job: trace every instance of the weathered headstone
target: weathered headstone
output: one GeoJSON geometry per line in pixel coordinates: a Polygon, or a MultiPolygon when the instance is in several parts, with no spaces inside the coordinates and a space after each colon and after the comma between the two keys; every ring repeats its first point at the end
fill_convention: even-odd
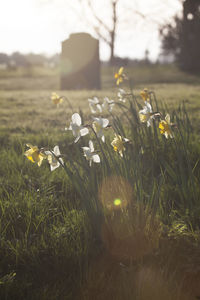
{"type": "Polygon", "coordinates": [[[101,89],[100,74],[99,46],[99,40],[95,39],[90,35],[86,33],[76,33],[70,35],[69,39],[62,42],[61,67],[61,90],[72,89],[101,89]]]}

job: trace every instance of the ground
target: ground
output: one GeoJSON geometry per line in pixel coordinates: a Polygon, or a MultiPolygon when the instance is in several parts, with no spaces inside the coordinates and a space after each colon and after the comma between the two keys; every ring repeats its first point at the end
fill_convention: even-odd
{"type": "MultiPolygon", "coordinates": [[[[27,160],[23,154],[26,148],[25,143],[31,143],[43,146],[51,146],[58,142],[67,151],[68,159],[79,158],[80,153],[74,153],[74,146],[71,135],[69,144],[65,127],[69,127],[72,113],[83,113],[85,122],[89,119],[91,114],[88,107],[88,98],[97,97],[102,100],[105,96],[116,101],[118,89],[113,75],[119,68],[102,66],[102,90],[59,91],[59,69],[51,70],[39,67],[0,72],[0,140],[1,144],[0,157],[0,211],[1,217],[0,226],[1,242],[0,255],[2,259],[0,265],[0,299],[41,299],[56,300],[74,299],[93,300],[132,299],[149,300],[191,300],[200,295],[199,286],[200,271],[199,266],[199,230],[198,203],[192,203],[194,214],[189,215],[184,206],[183,220],[177,219],[176,206],[172,210],[176,216],[169,228],[164,221],[165,217],[152,219],[149,227],[149,216],[140,206],[140,213],[134,212],[133,220],[139,224],[134,234],[130,233],[129,222],[120,223],[121,212],[115,214],[104,224],[101,231],[106,250],[102,247],[97,238],[90,240],[85,213],[80,209],[81,203],[75,185],[66,179],[66,175],[62,169],[51,173],[47,164],[39,168],[27,160]],[[65,96],[63,103],[57,108],[51,101],[51,92],[56,92],[61,96],[65,96]],[[145,230],[152,236],[147,242],[145,230]],[[115,239],[114,233],[120,234],[120,239],[115,239]],[[193,221],[196,227],[190,227],[193,221]],[[162,227],[162,237],[159,235],[162,227]]],[[[145,88],[155,92],[160,107],[166,112],[172,113],[184,102],[195,135],[188,145],[192,146],[190,153],[181,148],[177,139],[177,166],[186,168],[188,163],[183,158],[189,158],[193,167],[191,175],[195,182],[187,184],[187,175],[180,178],[181,170],[172,171],[174,154],[170,142],[158,137],[158,151],[155,145],[147,147],[141,162],[146,159],[143,168],[148,171],[149,155],[153,154],[152,165],[157,176],[157,157],[166,159],[163,171],[154,181],[155,187],[159,186],[161,178],[168,180],[167,171],[178,184],[170,186],[170,178],[160,195],[162,201],[171,201],[171,195],[177,194],[182,183],[186,204],[188,198],[193,192],[192,187],[198,186],[199,161],[199,125],[200,77],[181,72],[175,65],[146,65],[124,68],[131,81],[131,85],[139,103],[144,105],[139,91],[145,88]],[[161,157],[159,151],[163,151],[161,157]]],[[[97,171],[91,179],[92,183],[84,181],[88,194],[93,192],[92,186],[100,172],[97,166],[97,171]]],[[[118,185],[118,177],[113,177],[113,192],[118,185]]],[[[129,171],[129,166],[120,165],[120,159],[115,155],[118,164],[129,171]]],[[[150,171],[144,176],[147,181],[152,176],[150,171]]],[[[87,161],[83,167],[88,170],[87,161]]],[[[144,127],[143,138],[147,132],[144,127]]],[[[152,200],[155,194],[152,188],[152,200]]],[[[94,225],[99,222],[95,219],[94,225]]]]}

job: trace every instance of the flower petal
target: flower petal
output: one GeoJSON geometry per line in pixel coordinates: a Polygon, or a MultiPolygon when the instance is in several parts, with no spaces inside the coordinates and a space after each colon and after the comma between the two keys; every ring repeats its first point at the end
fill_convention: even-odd
{"type": "Polygon", "coordinates": [[[100,158],[98,154],[94,154],[92,157],[93,162],[98,163],[100,163],[100,158]]]}
{"type": "Polygon", "coordinates": [[[123,72],[124,68],[122,67],[121,67],[118,72],[118,73],[120,76],[123,72]]]}
{"type": "Polygon", "coordinates": [[[89,142],[89,147],[91,152],[94,152],[94,148],[93,143],[90,139],[89,142]]]}
{"type": "Polygon", "coordinates": [[[57,145],[56,145],[53,150],[54,154],[57,156],[61,155],[60,154],[59,146],[57,145]]]}
{"type": "Polygon", "coordinates": [[[168,114],[166,114],[165,118],[166,122],[170,125],[171,121],[170,123],[170,115],[168,114]]]}
{"type": "Polygon", "coordinates": [[[78,113],[74,113],[72,116],[72,123],[77,124],[75,125],[81,126],[81,122],[82,123],[80,115],[78,113]]]}
{"type": "Polygon", "coordinates": [[[84,127],[85,128],[80,129],[80,135],[83,136],[87,135],[89,132],[88,128],[84,127]]]}

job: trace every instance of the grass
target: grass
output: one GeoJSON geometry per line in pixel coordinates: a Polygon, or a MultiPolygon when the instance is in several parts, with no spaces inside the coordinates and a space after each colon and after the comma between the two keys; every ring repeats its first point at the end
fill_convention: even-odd
{"type": "Polygon", "coordinates": [[[81,112],[85,123],[91,119],[87,101],[89,97],[97,96],[101,99],[106,96],[116,101],[116,88],[111,87],[111,69],[103,69],[104,91],[66,91],[62,93],[70,102],[66,101],[56,109],[50,100],[55,74],[49,75],[49,81],[44,72],[40,79],[33,76],[25,80],[18,74],[0,80],[1,89],[0,94],[1,109],[0,114],[0,212],[1,216],[0,225],[0,299],[7,299],[112,299],[164,299],[168,300],[193,299],[200,295],[199,244],[199,209],[199,180],[200,176],[199,161],[199,123],[198,100],[200,93],[197,77],[191,85],[192,76],[186,76],[169,66],[165,69],[156,65],[153,79],[149,80],[152,70],[144,67],[134,73],[139,75],[134,90],[136,97],[130,98],[128,110],[115,109],[112,115],[106,113],[115,131],[129,138],[132,143],[127,145],[123,160],[114,152],[110,144],[113,137],[112,129],[107,130],[105,145],[101,144],[102,152],[94,136],[95,149],[99,149],[102,162],[89,168],[88,163],[83,156],[80,147],[88,144],[88,137],[83,137],[76,146],[73,142],[73,135],[63,130],[69,123],[73,112],[81,112]],[[139,124],[137,114],[139,108],[136,102],[143,105],[139,92],[144,86],[156,92],[159,109],[163,114],[169,110],[178,129],[174,129],[176,140],[167,140],[161,135],[155,125],[150,131],[145,124],[139,124]],[[40,168],[23,157],[26,142],[52,149],[57,143],[65,156],[67,172],[60,168],[51,173],[46,161],[40,168]],[[113,206],[113,198],[122,201],[120,206],[113,206]],[[185,99],[185,107],[180,103],[185,99]]]}
{"type": "MultiPolygon", "coordinates": [[[[57,127],[64,128],[72,113],[78,110],[82,110],[86,117],[89,113],[88,103],[87,99],[96,96],[102,99],[106,96],[112,99],[117,99],[116,95],[117,89],[113,89],[108,91],[102,90],[104,91],[63,91],[61,94],[69,99],[69,102],[65,101],[64,105],[56,109],[51,103],[50,98],[52,90],[44,90],[34,91],[26,90],[6,91],[4,90],[0,91],[1,110],[0,115],[1,115],[0,124],[1,128],[9,128],[15,131],[29,128],[33,130],[38,130],[57,127]]],[[[200,86],[192,85],[176,84],[152,84],[144,85],[155,92],[160,102],[167,104],[170,110],[178,108],[179,104],[183,101],[186,103],[188,112],[192,117],[192,123],[194,123],[197,131],[198,129],[198,121],[200,116],[200,112],[196,109],[198,106],[200,90],[200,86]]],[[[140,89],[144,86],[138,86],[134,93],[139,94],[140,89]]],[[[61,92],[57,91],[59,95],[61,92]]]]}

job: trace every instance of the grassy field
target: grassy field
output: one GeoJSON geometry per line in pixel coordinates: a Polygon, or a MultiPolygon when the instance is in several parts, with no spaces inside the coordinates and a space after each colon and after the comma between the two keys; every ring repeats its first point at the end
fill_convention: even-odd
{"type": "MultiPolygon", "coordinates": [[[[90,128],[90,137],[83,137],[75,145],[73,134],[63,129],[70,124],[72,113],[79,112],[85,124],[91,124],[91,113],[88,106],[88,99],[97,96],[102,101],[105,96],[117,101],[117,89],[113,76],[117,68],[102,67],[102,91],[59,91],[59,70],[33,69],[0,73],[0,251],[0,299],[12,300],[27,299],[63,300],[68,299],[127,300],[131,299],[144,300],[191,300],[200,298],[200,240],[199,235],[200,217],[200,169],[199,160],[200,154],[199,121],[200,77],[182,73],[174,66],[151,65],[125,69],[131,81],[133,92],[124,105],[116,105],[111,114],[107,112],[102,116],[108,118],[112,127],[105,130],[106,144],[102,143],[90,128]],[[145,87],[156,93],[156,99],[152,97],[153,110],[165,115],[168,111],[176,125],[173,129],[174,139],[167,139],[159,133],[158,120],[153,121],[152,129],[139,122],[138,113],[144,103],[139,92],[145,87]],[[66,166],[50,172],[48,162],[44,161],[41,167],[31,163],[24,155],[28,143],[52,150],[55,145],[59,145],[66,166]],[[91,168],[83,155],[82,146],[87,146],[91,138],[101,159],[101,164],[93,164],[91,168]],[[115,132],[129,139],[130,143],[124,144],[124,158],[112,149],[111,142],[115,132]],[[50,98],[53,91],[65,97],[64,101],[58,108],[53,104],[50,98]]],[[[122,86],[128,90],[128,84],[122,86]]]]}

